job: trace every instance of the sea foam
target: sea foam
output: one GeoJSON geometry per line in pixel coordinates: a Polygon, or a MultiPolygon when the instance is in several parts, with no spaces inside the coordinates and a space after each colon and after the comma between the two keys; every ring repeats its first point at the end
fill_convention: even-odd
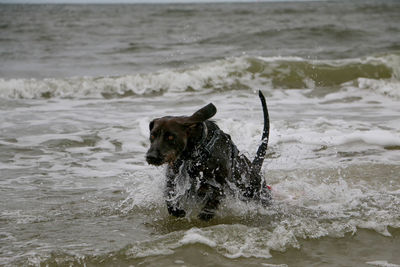
{"type": "Polygon", "coordinates": [[[398,89],[399,79],[398,71],[400,67],[396,60],[397,55],[393,54],[385,56],[339,60],[310,60],[297,57],[239,57],[222,59],[178,69],[166,69],[151,73],[137,73],[121,76],[56,78],[34,79],[0,79],[0,98],[25,98],[29,99],[44,98],[110,98],[196,91],[209,92],[256,88],[285,89],[302,89],[335,86],[350,82],[356,82],[361,90],[369,89],[380,94],[392,97],[399,97],[398,89]]]}

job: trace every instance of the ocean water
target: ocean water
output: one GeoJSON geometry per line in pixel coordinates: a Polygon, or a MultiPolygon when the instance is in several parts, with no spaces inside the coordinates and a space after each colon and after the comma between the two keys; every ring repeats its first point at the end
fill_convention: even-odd
{"type": "Polygon", "coordinates": [[[239,4],[58,5],[0,5],[0,265],[13,266],[400,266],[400,1],[325,1],[239,4]],[[262,171],[265,180],[272,186],[274,203],[268,208],[242,202],[231,195],[223,202],[214,219],[208,222],[199,221],[194,213],[180,219],[169,216],[163,199],[164,167],[149,166],[143,159],[148,148],[148,124],[151,119],[166,115],[188,115],[212,101],[217,107],[216,123],[229,134],[242,153],[253,159],[260,140],[263,125],[261,105],[257,95],[259,89],[266,95],[271,123],[270,143],[262,171]]]}

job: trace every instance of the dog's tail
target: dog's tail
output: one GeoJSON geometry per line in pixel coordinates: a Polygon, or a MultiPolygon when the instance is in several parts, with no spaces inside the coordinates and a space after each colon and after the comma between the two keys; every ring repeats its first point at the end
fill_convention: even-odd
{"type": "Polygon", "coordinates": [[[261,169],[267,149],[268,146],[269,134],[270,125],[269,120],[269,116],[265,98],[261,91],[259,89],[259,95],[262,105],[264,117],[264,127],[262,135],[262,138],[260,146],[259,146],[255,157],[252,163],[252,173],[258,173],[262,170],[261,169]]]}

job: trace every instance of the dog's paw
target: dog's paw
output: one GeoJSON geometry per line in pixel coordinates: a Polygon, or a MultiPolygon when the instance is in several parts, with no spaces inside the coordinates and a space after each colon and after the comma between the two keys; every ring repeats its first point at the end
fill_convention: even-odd
{"type": "Polygon", "coordinates": [[[200,212],[198,216],[199,219],[204,221],[208,221],[214,217],[214,212],[208,211],[209,210],[204,210],[200,212]]]}
{"type": "Polygon", "coordinates": [[[170,214],[176,217],[184,217],[186,216],[186,212],[184,210],[176,208],[177,207],[170,207],[169,205],[168,210],[169,214],[170,214]]]}

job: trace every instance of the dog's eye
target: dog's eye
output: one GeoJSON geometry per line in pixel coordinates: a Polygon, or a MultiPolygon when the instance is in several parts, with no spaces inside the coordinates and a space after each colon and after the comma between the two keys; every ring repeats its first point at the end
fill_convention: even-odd
{"type": "Polygon", "coordinates": [[[175,136],[174,135],[170,133],[166,133],[164,137],[166,141],[171,142],[175,139],[175,136]]]}
{"type": "Polygon", "coordinates": [[[150,136],[150,140],[153,141],[155,140],[155,136],[153,134],[150,136]]]}

